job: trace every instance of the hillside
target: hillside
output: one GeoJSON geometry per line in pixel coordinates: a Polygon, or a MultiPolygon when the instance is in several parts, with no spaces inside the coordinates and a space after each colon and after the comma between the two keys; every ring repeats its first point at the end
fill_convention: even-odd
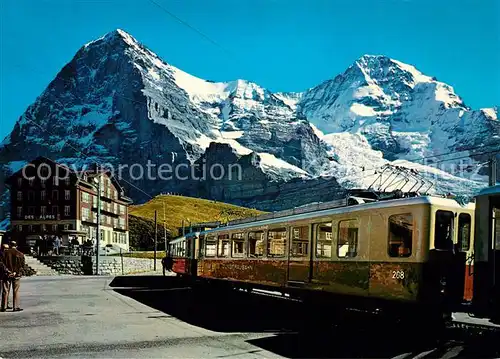
{"type": "Polygon", "coordinates": [[[177,235],[177,228],[182,226],[182,219],[187,227],[190,220],[193,223],[216,221],[227,222],[225,221],[241,218],[248,217],[264,213],[264,212],[253,209],[232,205],[226,203],[196,198],[182,196],[168,195],[160,195],[144,204],[130,207],[130,214],[135,216],[154,220],[155,210],[157,211],[157,219],[159,225],[163,225],[163,213],[165,205],[165,216],[167,229],[171,232],[174,237],[177,235]]]}

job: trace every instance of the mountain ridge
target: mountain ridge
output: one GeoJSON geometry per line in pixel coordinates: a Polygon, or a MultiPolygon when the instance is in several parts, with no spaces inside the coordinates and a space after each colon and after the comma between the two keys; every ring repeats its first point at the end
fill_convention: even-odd
{"type": "MultiPolygon", "coordinates": [[[[267,186],[265,182],[282,183],[292,180],[332,179],[332,188],[366,187],[373,181],[356,175],[360,168],[369,168],[393,162],[415,167],[426,175],[437,178],[445,191],[464,192],[477,190],[482,184],[472,180],[477,174],[484,182],[484,176],[471,170],[465,173],[465,178],[457,178],[453,169],[438,170],[407,161],[416,157],[427,157],[466,148],[495,145],[499,139],[498,107],[474,110],[467,107],[451,86],[424,74],[415,67],[382,55],[363,55],[352,63],[343,73],[301,92],[273,92],[253,82],[241,79],[225,82],[208,81],[189,74],[169,64],[125,31],[117,29],[82,46],[19,119],[0,145],[0,164],[6,174],[12,171],[12,167],[41,155],[80,163],[83,152],[92,161],[133,164],[153,160],[159,163],[192,165],[204,157],[223,163],[242,158],[248,177],[240,184],[255,189],[254,197],[271,198],[279,195],[280,185],[267,186]]],[[[133,181],[134,185],[146,188],[151,196],[168,189],[185,194],[197,193],[243,204],[252,199],[252,189],[244,197],[232,182],[226,184],[233,189],[224,192],[218,183],[211,183],[212,189],[194,182],[176,183],[151,183],[144,181],[133,181]]],[[[470,151],[472,167],[484,160],[478,151],[470,151]]]]}

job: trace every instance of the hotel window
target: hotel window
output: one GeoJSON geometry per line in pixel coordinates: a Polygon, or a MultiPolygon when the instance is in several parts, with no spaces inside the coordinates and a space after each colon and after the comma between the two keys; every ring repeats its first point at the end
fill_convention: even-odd
{"type": "Polygon", "coordinates": [[[22,207],[17,207],[17,216],[18,218],[22,217],[22,207]]]}
{"type": "Polygon", "coordinates": [[[47,225],[43,224],[41,226],[41,231],[45,232],[46,230],[46,226],[47,225]]]}
{"type": "Polygon", "coordinates": [[[34,191],[30,191],[32,190],[28,191],[28,201],[32,201],[35,200],[35,195],[34,191]]]}
{"type": "Polygon", "coordinates": [[[28,228],[28,232],[33,232],[33,225],[29,225],[28,228]]]}
{"type": "Polygon", "coordinates": [[[52,230],[53,232],[57,232],[57,229],[58,225],[57,224],[53,224],[52,226],[52,230]]]}
{"type": "Polygon", "coordinates": [[[70,200],[70,190],[65,190],[65,200],[70,200]]]}
{"type": "Polygon", "coordinates": [[[46,206],[41,206],[40,209],[40,214],[43,216],[47,215],[46,214],[46,206]]]}
{"type": "Polygon", "coordinates": [[[44,190],[43,189],[40,193],[40,198],[42,201],[46,199],[46,191],[44,190]]]}
{"type": "Polygon", "coordinates": [[[58,213],[58,207],[56,206],[52,206],[52,213],[53,215],[57,215],[58,213]]]}
{"type": "Polygon", "coordinates": [[[22,191],[17,191],[17,199],[18,201],[22,201],[23,197],[23,195],[22,191]]]}
{"type": "Polygon", "coordinates": [[[88,220],[89,218],[89,209],[84,207],[82,207],[81,210],[82,216],[82,220],[88,220]]]}
{"type": "Polygon", "coordinates": [[[58,200],[58,190],[53,190],[52,193],[52,199],[54,200],[58,200]]]}
{"type": "Polygon", "coordinates": [[[65,207],[64,205],[64,214],[65,216],[69,216],[70,214],[70,206],[66,205],[65,207]]]}
{"type": "Polygon", "coordinates": [[[17,183],[20,188],[22,185],[22,179],[20,176],[17,180],[17,183]]]}
{"type": "Polygon", "coordinates": [[[18,225],[18,227],[17,228],[19,232],[22,232],[22,228],[23,229],[22,225],[18,225]]]}
{"type": "Polygon", "coordinates": [[[29,208],[28,206],[28,214],[33,215],[35,214],[35,208],[34,206],[30,206],[29,208]]]}
{"type": "Polygon", "coordinates": [[[48,165],[44,164],[43,164],[41,165],[40,165],[38,169],[41,176],[46,177],[48,176],[49,169],[48,165]]]}
{"type": "Polygon", "coordinates": [[[32,177],[28,179],[29,181],[29,185],[32,186],[33,186],[34,181],[34,177],[32,177]]]}
{"type": "Polygon", "coordinates": [[[118,241],[117,237],[117,233],[115,232],[113,232],[113,243],[117,243],[118,241]]]}

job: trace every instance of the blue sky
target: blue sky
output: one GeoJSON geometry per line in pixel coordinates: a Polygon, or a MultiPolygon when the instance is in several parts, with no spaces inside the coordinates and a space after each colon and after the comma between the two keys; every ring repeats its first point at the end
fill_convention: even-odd
{"type": "Polygon", "coordinates": [[[124,29],[155,52],[167,62],[201,78],[222,81],[240,78],[253,81],[274,91],[302,91],[342,72],[362,54],[383,54],[415,66],[425,73],[450,84],[469,106],[476,108],[500,105],[500,1],[494,0],[302,0],[68,0],[0,0],[0,139],[8,134],[15,122],[82,45],[116,28],[124,29]],[[150,1],[155,1],[217,43],[217,46],[170,16],[150,1]]]}

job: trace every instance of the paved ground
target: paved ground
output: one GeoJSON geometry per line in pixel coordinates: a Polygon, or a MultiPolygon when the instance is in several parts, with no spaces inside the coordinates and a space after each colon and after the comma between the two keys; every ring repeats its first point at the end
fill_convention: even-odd
{"type": "Polygon", "coordinates": [[[500,357],[500,350],[484,352],[491,343],[484,342],[471,344],[450,340],[440,344],[422,342],[422,335],[401,332],[394,328],[373,327],[367,322],[352,323],[351,327],[334,328],[320,325],[322,313],[307,310],[299,305],[272,298],[239,293],[219,295],[215,292],[202,292],[191,290],[176,277],[142,276],[116,277],[32,277],[23,279],[21,285],[23,313],[0,313],[0,358],[222,358],[226,357],[247,358],[333,358],[371,357],[390,358],[436,357],[441,358],[476,357],[500,357]],[[307,320],[318,323],[304,325],[307,320]]]}
{"type": "Polygon", "coordinates": [[[260,336],[249,333],[220,333],[196,327],[120,294],[108,286],[112,277],[68,277],[32,277],[23,279],[21,286],[23,312],[15,313],[10,312],[0,313],[1,342],[0,349],[0,357],[5,358],[49,357],[56,358],[133,358],[152,358],[169,357],[178,358],[238,356],[239,357],[271,357],[275,356],[246,342],[260,336]]]}

